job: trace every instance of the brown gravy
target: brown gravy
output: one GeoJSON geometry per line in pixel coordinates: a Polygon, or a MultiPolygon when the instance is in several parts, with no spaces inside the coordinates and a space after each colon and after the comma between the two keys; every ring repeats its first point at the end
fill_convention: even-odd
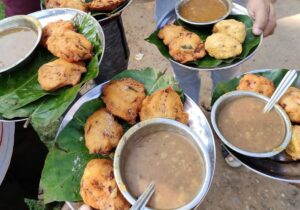
{"type": "Polygon", "coordinates": [[[201,154],[199,154],[197,150],[185,137],[178,133],[164,131],[160,131],[132,141],[131,145],[127,152],[124,159],[124,172],[125,182],[129,191],[136,197],[140,196],[144,191],[151,181],[154,181],[156,190],[149,203],[150,207],[158,209],[172,209],[177,208],[186,204],[193,199],[202,185],[204,177],[205,171],[203,160],[201,154]]]}
{"type": "Polygon", "coordinates": [[[184,4],[179,8],[179,12],[183,18],[184,18],[190,21],[197,22],[207,22],[219,19],[220,18],[225,15],[228,9],[224,2],[221,0],[190,0],[184,4]]]}
{"type": "Polygon", "coordinates": [[[227,140],[237,147],[247,151],[254,152],[267,152],[271,151],[277,147],[281,144],[284,138],[285,134],[285,125],[283,120],[280,116],[274,109],[267,113],[263,113],[263,109],[265,105],[263,101],[253,97],[242,97],[231,101],[224,105],[218,116],[218,125],[222,133],[227,140]]]}
{"type": "Polygon", "coordinates": [[[22,27],[18,27],[14,28],[11,28],[4,31],[0,33],[0,69],[3,69],[12,65],[16,63],[20,60],[25,57],[25,55],[31,51],[35,44],[37,39],[37,33],[31,29],[30,28],[22,27]]]}

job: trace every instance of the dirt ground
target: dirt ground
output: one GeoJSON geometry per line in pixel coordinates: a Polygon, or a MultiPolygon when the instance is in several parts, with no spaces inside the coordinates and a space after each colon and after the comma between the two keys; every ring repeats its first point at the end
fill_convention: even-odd
{"type": "MultiPolygon", "coordinates": [[[[300,190],[294,186],[269,179],[256,174],[243,167],[236,169],[229,168],[222,158],[219,146],[219,140],[216,138],[217,148],[217,162],[215,176],[210,190],[204,201],[198,209],[229,210],[284,210],[300,210],[300,190]]],[[[276,31],[274,35],[265,39],[261,48],[254,58],[242,65],[244,72],[255,69],[276,68],[300,68],[300,62],[299,58],[300,48],[300,0],[295,0],[283,1],[281,0],[277,2],[277,15],[278,21],[276,31]]],[[[136,0],[132,4],[123,14],[124,25],[131,53],[129,65],[130,69],[137,69],[145,67],[152,67],[162,71],[166,70],[170,73],[172,72],[170,64],[159,52],[155,47],[143,40],[155,29],[154,8],[154,0],[136,0]],[[142,60],[136,60],[135,56],[140,53],[144,55],[142,60]]],[[[202,83],[201,92],[201,103],[208,105],[210,102],[211,82],[209,72],[201,72],[202,83]]]]}

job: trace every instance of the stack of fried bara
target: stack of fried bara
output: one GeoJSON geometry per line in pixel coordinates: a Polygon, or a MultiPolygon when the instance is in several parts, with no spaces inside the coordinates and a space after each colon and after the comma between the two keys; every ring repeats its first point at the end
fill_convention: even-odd
{"type": "Polygon", "coordinates": [[[158,37],[163,40],[163,43],[169,47],[169,53],[173,59],[181,63],[185,63],[194,61],[198,60],[202,58],[206,55],[206,51],[211,57],[218,59],[226,59],[238,56],[242,53],[242,45],[245,40],[246,36],[246,29],[245,25],[241,22],[237,21],[233,19],[226,19],[228,20],[223,20],[214,25],[213,30],[213,34],[207,37],[204,43],[198,35],[185,29],[184,27],[179,25],[169,24],[165,26],[159,30],[158,37]]]}
{"type": "MultiPolygon", "coordinates": [[[[285,110],[293,124],[292,138],[290,143],[286,149],[286,153],[294,160],[300,160],[300,125],[296,125],[300,123],[300,89],[294,87],[290,87],[279,101],[279,105],[285,110]]],[[[274,92],[275,88],[273,82],[267,78],[260,76],[252,74],[245,74],[241,79],[237,88],[237,90],[241,90],[252,91],[262,94],[266,96],[271,97],[274,92]]]]}
{"type": "MultiPolygon", "coordinates": [[[[177,92],[170,87],[159,90],[146,97],[146,92],[143,84],[131,78],[125,78],[117,80],[113,80],[104,86],[102,98],[107,108],[102,108],[93,113],[87,120],[84,128],[85,136],[85,144],[88,149],[90,154],[100,154],[107,155],[117,146],[124,132],[123,128],[119,121],[124,121],[132,125],[136,123],[139,115],[141,121],[153,118],[167,118],[176,120],[185,124],[188,124],[188,114],[184,112],[183,104],[180,97],[177,92]]],[[[108,205],[112,207],[108,209],[129,209],[129,205],[123,197],[117,187],[113,173],[112,161],[107,159],[93,159],[88,163],[81,181],[81,186],[80,193],[85,203],[97,209],[107,209],[108,205]]]]}
{"type": "Polygon", "coordinates": [[[85,61],[91,59],[93,55],[93,47],[89,40],[88,40],[81,34],[76,32],[74,25],[71,21],[66,21],[61,20],[54,22],[50,23],[43,28],[43,33],[41,41],[41,45],[47,48],[54,56],[59,58],[51,62],[45,64],[40,67],[38,71],[38,80],[43,90],[48,91],[54,91],[62,87],[70,85],[75,85],[80,82],[81,74],[86,72],[85,61]]]}
{"type": "Polygon", "coordinates": [[[125,0],[95,0],[89,1],[87,4],[85,1],[81,0],[45,0],[45,5],[47,9],[54,8],[71,8],[80,10],[85,12],[94,11],[110,11],[115,9],[125,2],[125,0]]]}

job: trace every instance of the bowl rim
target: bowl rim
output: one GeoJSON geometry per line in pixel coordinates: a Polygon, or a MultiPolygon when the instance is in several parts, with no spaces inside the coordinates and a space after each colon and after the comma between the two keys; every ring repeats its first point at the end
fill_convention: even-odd
{"type": "Polygon", "coordinates": [[[211,121],[214,129],[216,133],[223,143],[230,148],[235,151],[239,153],[250,157],[263,158],[271,157],[283,151],[288,145],[291,139],[292,135],[292,125],[288,116],[284,110],[277,104],[276,104],[274,108],[275,108],[277,112],[283,120],[285,125],[286,133],[284,138],[282,142],[279,146],[268,152],[252,152],[244,150],[238,147],[237,147],[231,143],[224,137],[217,124],[217,116],[216,116],[218,109],[222,103],[223,103],[227,100],[234,98],[240,98],[238,97],[248,96],[257,98],[266,102],[268,102],[270,98],[261,94],[255,93],[257,92],[249,91],[248,91],[237,90],[226,93],[217,99],[214,104],[211,111],[211,121]]]}
{"type": "Polygon", "coordinates": [[[179,9],[182,5],[191,0],[178,0],[175,6],[175,11],[177,18],[188,24],[190,24],[196,26],[202,26],[214,24],[220,21],[225,19],[226,18],[230,15],[232,10],[233,4],[232,0],[221,0],[225,3],[226,1],[226,6],[228,6],[227,11],[224,15],[219,18],[215,20],[204,22],[197,22],[189,20],[183,17],[180,13],[179,9]]]}
{"type": "MultiPolygon", "coordinates": [[[[114,157],[114,162],[113,166],[115,179],[119,189],[126,200],[132,205],[137,201],[128,191],[121,175],[121,156],[126,144],[132,135],[142,128],[150,125],[159,124],[165,124],[170,125],[185,131],[192,136],[191,140],[195,142],[198,149],[203,159],[205,170],[205,175],[203,179],[202,185],[193,199],[183,206],[182,206],[173,210],[182,210],[191,209],[198,205],[204,198],[207,194],[207,191],[210,186],[209,181],[213,175],[210,170],[212,166],[209,159],[209,154],[199,136],[195,134],[193,130],[188,127],[188,126],[174,120],[163,118],[155,118],[147,120],[138,123],[129,129],[122,137],[116,149],[114,157]]],[[[153,210],[155,208],[145,207],[146,210],[153,210]]]]}
{"type": "MultiPolygon", "coordinates": [[[[38,19],[33,17],[29,15],[18,15],[14,16],[8,17],[2,20],[0,20],[0,25],[3,24],[5,24],[7,22],[13,22],[21,20],[24,20],[32,23],[35,27],[37,34],[37,38],[34,45],[31,50],[26,53],[23,58],[20,59],[15,63],[11,65],[6,67],[7,68],[0,69],[0,73],[2,73],[11,70],[17,66],[22,63],[26,60],[33,54],[39,43],[41,39],[42,35],[42,26],[38,19]]],[[[13,27],[9,27],[6,29],[15,28],[13,27]]],[[[19,26],[17,27],[21,27],[23,26],[19,26]]]]}

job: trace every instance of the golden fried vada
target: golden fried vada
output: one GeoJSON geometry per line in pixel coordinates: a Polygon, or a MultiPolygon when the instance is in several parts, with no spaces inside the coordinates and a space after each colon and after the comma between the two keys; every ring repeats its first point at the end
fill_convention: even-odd
{"type": "Polygon", "coordinates": [[[168,88],[156,91],[151,95],[146,97],[143,102],[142,105],[140,113],[139,112],[140,120],[143,121],[148,119],[157,118],[166,118],[176,120],[184,124],[188,124],[188,114],[184,111],[184,107],[180,97],[176,91],[175,91],[170,87],[168,87],[168,88]]]}
{"type": "Polygon", "coordinates": [[[108,11],[113,10],[115,9],[123,3],[126,1],[124,0],[92,0],[89,4],[89,8],[93,10],[97,10],[108,11]]]}
{"type": "Polygon", "coordinates": [[[55,33],[49,37],[46,43],[48,49],[51,53],[57,57],[64,59],[70,62],[76,62],[91,59],[93,55],[93,47],[90,41],[85,38],[82,34],[77,33],[73,31],[68,30],[63,33],[59,34],[55,33]]]}
{"type": "Polygon", "coordinates": [[[145,92],[144,85],[137,81],[130,78],[124,78],[119,80],[114,80],[105,85],[103,89],[103,95],[102,99],[106,105],[107,110],[114,115],[126,121],[131,124],[133,124],[136,122],[136,118],[140,109],[143,99],[146,97],[145,92]]]}
{"type": "Polygon", "coordinates": [[[237,90],[253,91],[264,95],[270,97],[271,97],[274,92],[275,88],[273,82],[267,78],[265,78],[265,77],[252,74],[245,74],[240,80],[237,90]]]}
{"type": "Polygon", "coordinates": [[[232,19],[225,19],[227,20],[223,20],[215,24],[213,28],[213,33],[222,33],[227,35],[235,39],[241,43],[243,43],[246,37],[246,28],[245,24],[239,21],[232,19]]]}
{"type": "Polygon", "coordinates": [[[292,129],[292,138],[288,146],[285,151],[287,151],[285,152],[291,156],[293,160],[299,160],[300,158],[300,126],[296,125],[294,125],[292,129]]]}
{"type": "Polygon", "coordinates": [[[70,30],[71,31],[75,31],[75,28],[72,22],[71,21],[57,20],[59,21],[52,22],[47,25],[43,28],[42,34],[41,45],[45,47],[46,47],[46,43],[49,37],[54,34],[57,33],[59,33],[60,34],[70,30]]]}
{"type": "Polygon", "coordinates": [[[86,12],[88,11],[88,5],[82,0],[45,0],[45,5],[47,9],[54,8],[71,8],[80,10],[86,12]]]}
{"type": "Polygon", "coordinates": [[[81,74],[87,71],[84,62],[70,63],[62,59],[57,59],[53,61],[45,64],[40,67],[38,71],[38,81],[41,86],[43,90],[49,91],[53,91],[65,86],[69,85],[73,85],[73,86],[79,83],[81,76],[81,74]]]}
{"type": "Polygon", "coordinates": [[[166,25],[162,28],[159,30],[158,37],[164,41],[162,42],[166,45],[169,45],[171,41],[180,36],[180,35],[185,33],[189,31],[185,30],[182,26],[175,25],[173,24],[169,24],[167,25],[166,25]]]}
{"type": "Polygon", "coordinates": [[[114,178],[113,168],[113,164],[112,160],[104,159],[92,159],[87,164],[81,179],[80,188],[80,194],[84,202],[85,203],[93,208],[101,210],[128,210],[130,207],[129,203],[124,199],[117,186],[116,182],[114,178]]]}
{"type": "Polygon", "coordinates": [[[85,134],[85,144],[88,149],[90,154],[106,154],[108,153],[117,146],[124,132],[122,127],[114,118],[109,112],[108,113],[104,107],[91,115],[87,120],[84,128],[85,134]]]}
{"type": "Polygon", "coordinates": [[[182,34],[178,37],[172,40],[169,45],[169,52],[172,57],[177,61],[181,63],[185,63],[197,60],[203,58],[206,54],[203,41],[202,40],[197,34],[191,32],[187,32],[187,33],[182,34]]]}
{"type": "Polygon", "coordinates": [[[296,123],[300,123],[300,89],[294,87],[290,87],[282,97],[279,101],[279,105],[285,110],[289,117],[291,121],[292,122],[296,123]]]}
{"type": "Polygon", "coordinates": [[[222,33],[215,33],[207,37],[205,44],[205,48],[209,55],[217,59],[226,59],[238,56],[242,53],[242,46],[240,42],[233,38],[229,36],[222,33]]]}

